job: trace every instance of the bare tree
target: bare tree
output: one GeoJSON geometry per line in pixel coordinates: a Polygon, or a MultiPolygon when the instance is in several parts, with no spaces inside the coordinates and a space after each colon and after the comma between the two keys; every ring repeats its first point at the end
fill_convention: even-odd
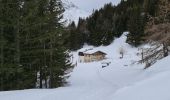
{"type": "Polygon", "coordinates": [[[146,65],[145,64],[145,69],[149,67],[153,64],[158,60],[163,58],[164,56],[163,50],[162,47],[163,47],[162,44],[161,44],[158,42],[150,42],[150,46],[146,48],[146,47],[141,49],[142,51],[141,50],[142,54],[141,52],[142,58],[139,62],[140,63],[145,63],[146,65]]]}

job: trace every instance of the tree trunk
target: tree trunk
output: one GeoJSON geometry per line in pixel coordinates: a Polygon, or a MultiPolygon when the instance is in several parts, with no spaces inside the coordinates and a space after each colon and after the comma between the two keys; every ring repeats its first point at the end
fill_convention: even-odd
{"type": "Polygon", "coordinates": [[[19,22],[20,24],[19,20],[18,20],[16,28],[16,58],[13,59],[16,59],[16,66],[17,64],[16,73],[16,85],[18,89],[20,86],[18,76],[18,67],[22,66],[20,64],[20,31],[19,26],[20,28],[19,22]]]}
{"type": "Polygon", "coordinates": [[[142,53],[141,54],[142,58],[142,62],[140,63],[144,63],[144,52],[142,48],[142,53]]]}
{"type": "Polygon", "coordinates": [[[42,88],[42,79],[43,81],[42,76],[42,67],[40,65],[40,88],[42,88]]]}
{"type": "MultiPolygon", "coordinates": [[[[4,44],[2,43],[3,41],[3,28],[1,26],[1,32],[0,30],[1,36],[0,40],[1,38],[1,65],[0,69],[2,70],[3,69],[4,61],[4,54],[3,49],[4,45],[3,47],[4,44]]],[[[0,89],[1,88],[0,90],[3,90],[3,77],[1,72],[1,78],[0,82],[1,80],[0,87],[1,85],[0,89]]]]}
{"type": "Polygon", "coordinates": [[[52,59],[53,53],[52,49],[53,47],[52,43],[52,39],[51,37],[50,44],[50,50],[51,48],[50,53],[50,62],[49,66],[50,70],[50,75],[49,88],[53,88],[53,71],[52,70],[53,66],[52,61],[53,63],[53,57],[52,59]]]}
{"type": "Polygon", "coordinates": [[[47,69],[46,71],[47,67],[46,58],[46,52],[45,54],[46,46],[44,41],[44,74],[45,84],[45,88],[47,88],[47,75],[46,73],[47,69]]]}
{"type": "Polygon", "coordinates": [[[18,19],[17,25],[18,24],[16,28],[17,29],[16,36],[16,62],[19,67],[20,64],[20,31],[19,26],[20,28],[19,23],[20,23],[18,19]]]}
{"type": "Polygon", "coordinates": [[[166,57],[168,56],[168,47],[165,42],[164,44],[163,42],[163,56],[166,57]]]}

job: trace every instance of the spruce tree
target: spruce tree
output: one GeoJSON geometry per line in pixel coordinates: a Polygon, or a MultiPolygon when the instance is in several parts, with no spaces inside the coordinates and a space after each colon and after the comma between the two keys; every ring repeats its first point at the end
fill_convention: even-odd
{"type": "Polygon", "coordinates": [[[63,30],[64,31],[63,23],[61,23],[61,19],[63,18],[63,10],[64,12],[63,6],[61,0],[50,0],[49,7],[49,16],[50,16],[48,21],[50,40],[49,44],[50,48],[49,49],[50,59],[49,63],[50,81],[50,85],[49,83],[50,88],[53,88],[65,85],[66,81],[66,74],[68,73],[68,69],[72,68],[68,58],[69,57],[68,54],[69,53],[67,49],[68,48],[65,48],[63,44],[64,44],[64,40],[63,40],[65,37],[63,30]]]}
{"type": "Polygon", "coordinates": [[[134,46],[136,46],[140,45],[143,41],[144,31],[145,21],[145,17],[146,16],[142,15],[142,10],[140,5],[136,5],[128,10],[130,10],[130,17],[128,23],[128,30],[129,32],[127,40],[128,43],[134,46]]]}
{"type": "Polygon", "coordinates": [[[0,49],[0,64],[1,62],[0,71],[0,90],[26,89],[31,88],[39,87],[40,88],[52,88],[61,86],[65,84],[66,74],[69,72],[67,71],[71,66],[68,58],[69,58],[67,50],[63,45],[65,37],[65,35],[63,31],[64,29],[63,25],[61,21],[62,17],[62,14],[64,10],[62,6],[62,2],[59,0],[14,0],[16,1],[10,0],[1,0],[0,3],[0,44],[1,42],[0,49]]]}

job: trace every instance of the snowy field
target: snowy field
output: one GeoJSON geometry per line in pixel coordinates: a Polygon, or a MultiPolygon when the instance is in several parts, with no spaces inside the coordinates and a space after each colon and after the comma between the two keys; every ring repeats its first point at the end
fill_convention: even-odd
{"type": "Polygon", "coordinates": [[[90,49],[89,53],[90,52],[99,50],[107,53],[107,59],[103,61],[88,63],[77,63],[77,65],[74,69],[70,75],[72,76],[68,79],[69,83],[69,86],[55,89],[35,89],[18,91],[0,92],[0,100],[170,100],[170,56],[159,61],[151,67],[145,70],[143,69],[145,65],[138,64],[134,62],[137,61],[142,57],[135,55],[139,52],[137,48],[133,48],[125,43],[126,39],[126,33],[121,36],[121,37],[117,39],[110,45],[106,47],[102,46],[96,48],[91,46],[87,46],[73,53],[74,57],[73,60],[74,64],[78,59],[78,52],[83,51],[90,49]],[[120,59],[119,48],[123,47],[125,51],[124,59],[120,59]],[[102,64],[100,64],[104,62],[112,62],[108,67],[102,68],[102,64]]]}

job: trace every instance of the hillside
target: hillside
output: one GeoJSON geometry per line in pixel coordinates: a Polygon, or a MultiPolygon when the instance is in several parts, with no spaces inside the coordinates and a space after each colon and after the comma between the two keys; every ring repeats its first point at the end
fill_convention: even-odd
{"type": "Polygon", "coordinates": [[[75,21],[76,25],[78,23],[79,17],[85,18],[91,14],[91,13],[84,10],[80,8],[70,1],[66,0],[63,0],[63,5],[65,9],[64,15],[63,16],[65,21],[67,21],[66,24],[68,24],[72,22],[73,21],[75,21]]]}
{"type": "Polygon", "coordinates": [[[170,92],[170,80],[169,82],[170,74],[170,70],[169,63],[170,57],[168,57],[159,61],[148,69],[146,70],[143,69],[144,65],[133,63],[141,58],[135,55],[139,52],[137,48],[132,47],[126,43],[125,44],[126,38],[126,32],[121,37],[116,39],[112,44],[106,47],[102,46],[98,47],[89,46],[85,46],[81,49],[76,52],[73,52],[74,57],[73,60],[74,64],[78,59],[78,52],[90,49],[90,51],[95,51],[99,50],[107,53],[107,59],[103,61],[88,63],[78,63],[70,75],[72,76],[68,79],[69,83],[68,86],[55,89],[36,89],[17,91],[4,92],[0,92],[0,100],[48,100],[104,100],[169,100],[170,97],[168,93],[170,92]],[[123,59],[120,59],[119,48],[123,47],[126,52],[123,59]],[[102,62],[112,62],[108,67],[102,68],[102,62]]]}

